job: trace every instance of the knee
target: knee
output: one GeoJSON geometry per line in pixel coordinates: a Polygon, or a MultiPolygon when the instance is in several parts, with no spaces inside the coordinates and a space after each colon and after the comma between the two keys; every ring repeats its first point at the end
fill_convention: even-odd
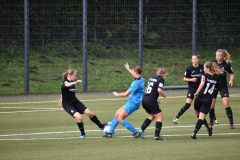
{"type": "Polygon", "coordinates": [[[119,116],[117,118],[119,123],[122,123],[123,119],[123,117],[119,116]]]}
{"type": "Polygon", "coordinates": [[[84,121],[82,121],[82,117],[79,113],[78,115],[74,115],[76,116],[74,117],[77,122],[80,123],[84,121]]]}
{"type": "Polygon", "coordinates": [[[94,114],[91,110],[87,108],[84,113],[86,115],[90,118],[91,118],[95,115],[94,114]]]}

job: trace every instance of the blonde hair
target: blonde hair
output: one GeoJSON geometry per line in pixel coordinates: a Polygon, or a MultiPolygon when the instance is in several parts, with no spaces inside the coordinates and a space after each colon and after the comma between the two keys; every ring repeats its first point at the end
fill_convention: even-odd
{"type": "Polygon", "coordinates": [[[156,75],[161,77],[165,79],[168,74],[168,70],[166,68],[162,67],[158,68],[157,67],[156,75]]]}
{"type": "Polygon", "coordinates": [[[67,79],[68,74],[69,75],[72,75],[78,71],[76,70],[72,69],[68,69],[62,74],[62,78],[63,80],[67,79]]]}
{"type": "Polygon", "coordinates": [[[217,75],[223,73],[222,69],[214,62],[207,62],[204,64],[206,68],[209,68],[210,72],[217,75]]]}
{"type": "Polygon", "coordinates": [[[221,52],[223,56],[223,60],[227,62],[228,63],[232,62],[230,58],[231,58],[231,54],[225,49],[219,49],[215,52],[221,52]]]}

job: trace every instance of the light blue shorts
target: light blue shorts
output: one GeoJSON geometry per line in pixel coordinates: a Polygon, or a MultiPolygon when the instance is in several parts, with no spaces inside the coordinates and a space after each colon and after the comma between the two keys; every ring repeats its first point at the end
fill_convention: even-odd
{"type": "Polygon", "coordinates": [[[128,115],[132,114],[132,113],[140,108],[140,103],[136,103],[129,101],[123,106],[123,108],[128,114],[128,115]]]}

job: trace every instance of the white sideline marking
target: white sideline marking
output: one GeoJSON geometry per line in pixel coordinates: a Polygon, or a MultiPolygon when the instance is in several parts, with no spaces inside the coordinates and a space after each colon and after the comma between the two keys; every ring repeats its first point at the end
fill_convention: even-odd
{"type": "Polygon", "coordinates": [[[19,111],[5,112],[0,112],[0,114],[8,114],[21,113],[28,113],[39,112],[43,112],[56,111],[62,110],[63,109],[58,109],[52,110],[54,109],[48,110],[50,109],[46,110],[38,110],[24,111],[19,111]]]}
{"type": "MultiPolygon", "coordinates": [[[[42,140],[64,140],[75,139],[79,139],[79,137],[62,137],[64,138],[58,137],[55,137],[51,138],[27,138],[23,139],[25,138],[18,139],[20,138],[12,139],[0,139],[0,141],[25,141],[42,140]]],[[[184,137],[189,136],[190,138],[191,134],[173,134],[171,135],[161,135],[164,137],[184,137]]],[[[236,135],[240,135],[240,133],[217,133],[212,136],[223,136],[236,135]]],[[[114,136],[114,138],[132,138],[132,136],[114,136]]],[[[104,137],[100,136],[102,137],[88,137],[85,139],[103,139],[104,137]]],[[[198,136],[208,136],[208,134],[198,134],[198,136]]],[[[144,136],[147,137],[152,137],[155,135],[146,135],[148,136],[144,136]]]]}
{"type": "MultiPolygon", "coordinates": [[[[37,101],[33,102],[18,102],[0,103],[0,105],[4,105],[19,104],[39,104],[52,103],[56,103],[59,101],[37,101]]],[[[110,98],[108,99],[92,99],[80,100],[83,102],[89,102],[104,101],[118,101],[127,100],[127,98],[110,98]]],[[[186,96],[169,96],[168,99],[186,98],[186,96]]],[[[233,97],[231,98],[236,98],[240,97],[240,94],[230,94],[230,98],[233,97]]],[[[220,97],[219,94],[218,97],[220,97]]]]}
{"type": "MultiPolygon", "coordinates": [[[[73,133],[77,133],[80,131],[60,131],[58,132],[45,132],[33,133],[17,134],[6,134],[0,135],[0,137],[6,137],[21,136],[37,135],[42,135],[57,134],[73,133]]],[[[170,129],[175,128],[191,128],[195,126],[195,125],[178,126],[173,125],[175,126],[163,126],[162,128],[170,129]]],[[[213,126],[215,127],[213,128],[223,126],[227,126],[230,124],[218,124],[213,126]]],[[[85,132],[103,132],[100,130],[85,130],[85,132]]],[[[116,131],[123,131],[127,129],[125,129],[116,129],[116,131]]],[[[156,127],[148,127],[148,129],[153,129],[156,127]]],[[[235,126],[236,126],[240,125],[240,124],[235,124],[235,126]]],[[[139,129],[138,127],[137,129],[139,129]]]]}

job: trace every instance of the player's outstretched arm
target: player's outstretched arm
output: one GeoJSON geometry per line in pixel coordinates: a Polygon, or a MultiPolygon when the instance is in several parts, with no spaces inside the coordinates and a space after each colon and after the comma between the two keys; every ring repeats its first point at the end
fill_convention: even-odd
{"type": "Polygon", "coordinates": [[[126,62],[125,67],[130,74],[134,77],[134,70],[130,68],[129,64],[127,63],[126,62]]]}
{"type": "Polygon", "coordinates": [[[65,87],[70,87],[78,83],[79,83],[83,82],[80,80],[78,80],[74,82],[66,82],[64,83],[65,87]]]}
{"type": "Polygon", "coordinates": [[[120,93],[114,91],[113,94],[114,95],[118,97],[127,97],[130,93],[131,92],[127,91],[120,93]]]}

